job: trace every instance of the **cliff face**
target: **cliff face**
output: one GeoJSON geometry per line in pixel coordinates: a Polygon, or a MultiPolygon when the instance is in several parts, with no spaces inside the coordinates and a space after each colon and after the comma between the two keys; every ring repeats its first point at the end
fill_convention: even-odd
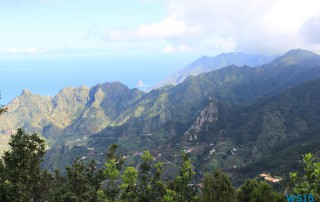
{"type": "Polygon", "coordinates": [[[219,112],[217,102],[210,99],[210,101],[209,105],[204,108],[197,119],[192,125],[184,134],[189,141],[198,140],[199,136],[201,136],[201,132],[204,131],[208,131],[209,129],[209,125],[214,124],[217,120],[218,122],[219,112]]]}
{"type": "Polygon", "coordinates": [[[310,134],[320,134],[319,127],[319,81],[303,84],[307,80],[320,79],[320,56],[299,50],[295,50],[288,53],[269,64],[257,68],[231,66],[189,78],[176,86],[153,90],[148,93],[144,93],[136,89],[131,89],[118,82],[99,84],[91,88],[83,86],[78,88],[66,88],[62,90],[54,97],[47,97],[36,95],[26,90],[8,105],[10,111],[0,118],[0,126],[2,137],[8,138],[13,129],[21,127],[30,132],[37,132],[46,137],[49,142],[50,148],[47,153],[45,165],[52,168],[70,163],[78,156],[97,159],[103,162],[103,155],[110,144],[116,143],[121,145],[121,151],[128,155],[150,149],[153,154],[162,153],[162,157],[174,162],[179,162],[178,157],[182,150],[186,150],[191,154],[198,168],[219,167],[230,169],[247,165],[290,146],[289,143],[299,148],[303,140],[307,146],[306,138],[313,138],[310,134]],[[294,90],[288,89],[302,85],[294,90]]]}
{"type": "Polygon", "coordinates": [[[53,97],[36,95],[24,88],[21,95],[8,104],[8,112],[0,117],[0,131],[3,141],[0,145],[5,145],[9,135],[13,133],[18,128],[22,128],[29,133],[37,132],[53,142],[60,136],[66,135],[65,130],[71,127],[88,131],[92,134],[97,132],[111,124],[113,120],[123,108],[140,97],[143,93],[136,90],[132,90],[118,82],[99,84],[91,88],[83,86],[77,88],[67,87],[63,89],[53,97]]]}
{"type": "Polygon", "coordinates": [[[80,86],[82,87],[76,88],[68,87],[61,90],[58,94],[53,97],[50,104],[52,105],[52,110],[50,113],[50,117],[54,120],[53,124],[59,127],[63,128],[70,125],[72,123],[77,119],[80,114],[84,112],[87,103],[89,98],[89,87],[85,86],[80,86]]]}

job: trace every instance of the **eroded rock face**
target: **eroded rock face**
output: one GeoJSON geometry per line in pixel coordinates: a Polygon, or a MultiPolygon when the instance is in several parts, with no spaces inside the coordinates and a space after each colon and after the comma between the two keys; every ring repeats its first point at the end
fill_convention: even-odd
{"type": "Polygon", "coordinates": [[[47,137],[52,133],[48,130],[51,128],[56,128],[53,132],[62,131],[71,126],[85,128],[92,133],[97,132],[109,125],[112,119],[122,110],[123,106],[126,106],[137,99],[141,94],[140,92],[130,89],[119,82],[99,84],[91,88],[83,86],[77,88],[71,87],[67,87],[63,89],[53,97],[37,95],[26,89],[22,91],[21,95],[17,97],[8,104],[8,113],[4,114],[0,119],[0,135],[10,136],[16,128],[23,128],[26,132],[31,133],[35,132],[47,137]]]}
{"type": "Polygon", "coordinates": [[[213,123],[217,121],[219,112],[218,110],[218,106],[216,102],[216,101],[210,99],[210,103],[202,110],[199,116],[195,122],[193,124],[185,133],[185,135],[189,141],[196,140],[197,140],[202,130],[208,130],[208,125],[213,123]]]}

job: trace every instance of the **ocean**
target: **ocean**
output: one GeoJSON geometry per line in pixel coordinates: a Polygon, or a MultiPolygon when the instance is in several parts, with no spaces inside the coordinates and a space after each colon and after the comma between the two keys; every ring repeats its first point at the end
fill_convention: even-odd
{"type": "Polygon", "coordinates": [[[137,83],[140,79],[147,87],[151,87],[164,79],[174,71],[183,67],[193,61],[190,57],[180,56],[169,56],[164,55],[160,56],[78,56],[62,57],[54,56],[48,57],[44,56],[20,57],[14,57],[0,58],[0,88],[2,96],[1,104],[6,104],[21,93],[25,87],[34,93],[44,95],[54,95],[66,86],[70,86],[77,87],[82,85],[93,86],[100,83],[115,81],[119,81],[131,88],[135,88],[137,83]]]}

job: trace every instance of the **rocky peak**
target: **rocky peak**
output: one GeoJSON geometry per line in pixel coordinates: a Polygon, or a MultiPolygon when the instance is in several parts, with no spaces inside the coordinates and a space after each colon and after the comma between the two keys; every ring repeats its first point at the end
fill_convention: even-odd
{"type": "Polygon", "coordinates": [[[277,58],[273,61],[272,60],[271,64],[276,65],[287,65],[303,63],[306,61],[308,61],[308,63],[314,63],[318,64],[320,60],[320,56],[317,54],[310,51],[299,49],[294,49],[289,51],[285,54],[284,55],[277,58]]]}
{"type": "Polygon", "coordinates": [[[32,92],[26,88],[25,89],[24,88],[22,92],[21,95],[32,94],[32,92]]]}
{"type": "Polygon", "coordinates": [[[210,124],[211,124],[217,121],[219,113],[218,106],[217,102],[215,101],[211,98],[209,98],[210,102],[207,106],[204,107],[197,119],[189,129],[185,132],[185,136],[187,136],[187,139],[191,141],[193,140],[197,140],[198,138],[198,136],[202,130],[208,130],[209,123],[210,124]]]}
{"type": "Polygon", "coordinates": [[[97,84],[96,86],[103,89],[103,90],[116,89],[130,89],[127,86],[118,81],[113,81],[115,82],[106,82],[102,84],[97,84]]]}

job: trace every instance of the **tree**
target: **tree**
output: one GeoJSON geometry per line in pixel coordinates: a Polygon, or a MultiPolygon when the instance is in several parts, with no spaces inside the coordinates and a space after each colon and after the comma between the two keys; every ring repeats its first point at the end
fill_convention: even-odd
{"type": "Polygon", "coordinates": [[[37,187],[41,180],[41,176],[40,163],[42,162],[45,151],[45,142],[40,136],[35,133],[30,135],[25,134],[25,133],[22,129],[18,129],[17,133],[11,136],[11,140],[9,141],[10,151],[5,151],[1,161],[0,171],[1,175],[0,180],[0,196],[1,201],[30,201],[34,197],[37,187]]]}
{"type": "Polygon", "coordinates": [[[258,181],[249,179],[246,179],[245,183],[240,187],[236,194],[236,197],[237,201],[241,202],[242,201],[250,201],[251,197],[252,194],[255,188],[259,186],[259,185],[258,181]]]}
{"type": "Polygon", "coordinates": [[[116,150],[119,146],[115,144],[112,144],[109,149],[107,153],[106,161],[104,170],[103,174],[107,180],[105,181],[106,187],[105,189],[99,190],[99,198],[101,198],[101,200],[107,199],[108,200],[115,201],[116,199],[119,195],[120,190],[118,186],[116,186],[115,181],[119,178],[121,169],[124,162],[124,160],[122,156],[116,155],[116,150]]]}
{"type": "Polygon", "coordinates": [[[86,169],[86,176],[89,183],[94,190],[94,196],[91,198],[97,198],[97,193],[101,186],[101,184],[105,177],[102,169],[97,169],[97,165],[95,161],[93,159],[89,164],[86,169]]]}
{"type": "Polygon", "coordinates": [[[212,174],[206,174],[204,178],[204,182],[202,192],[202,201],[206,202],[206,201],[227,202],[233,202],[235,199],[235,191],[229,178],[226,174],[219,170],[217,171],[216,171],[212,174]]]}
{"type": "Polygon", "coordinates": [[[176,192],[170,189],[166,189],[166,192],[163,199],[164,202],[174,202],[178,201],[178,197],[176,192]]]}
{"type": "MultiPolygon", "coordinates": [[[[8,108],[2,105],[0,105],[0,116],[4,114],[6,111],[7,113],[8,108]]],[[[1,91],[0,93],[0,100],[1,98],[1,91]]]]}
{"type": "Polygon", "coordinates": [[[41,172],[40,181],[36,187],[36,191],[34,196],[34,200],[33,201],[37,202],[44,201],[48,201],[52,199],[54,194],[54,188],[55,186],[54,181],[54,177],[49,171],[45,170],[44,170],[42,171],[41,172]]]}
{"type": "MultiPolygon", "coordinates": [[[[177,195],[178,200],[176,201],[182,201],[180,202],[188,201],[188,202],[192,201],[196,201],[198,200],[196,187],[192,184],[192,179],[195,174],[195,172],[193,171],[191,163],[186,153],[182,153],[182,164],[180,170],[180,175],[176,177],[174,181],[171,185],[170,187],[173,192],[174,190],[177,195]]],[[[169,193],[171,196],[176,195],[171,192],[167,191],[166,197],[169,193]]]]}
{"type": "Polygon", "coordinates": [[[163,167],[163,163],[161,162],[157,162],[159,163],[154,164],[154,169],[153,176],[152,176],[150,185],[151,187],[151,195],[152,195],[154,200],[157,201],[161,201],[166,193],[166,186],[164,182],[162,180],[162,175],[164,171],[163,167]]]}
{"type": "Polygon", "coordinates": [[[52,196],[50,196],[50,200],[48,201],[65,201],[66,198],[68,198],[68,192],[70,192],[68,189],[67,185],[67,181],[66,177],[62,176],[59,169],[56,169],[55,172],[52,188],[52,196]]]}
{"type": "Polygon", "coordinates": [[[56,171],[55,182],[54,186],[57,188],[51,201],[83,201],[94,202],[98,199],[97,192],[103,179],[102,170],[98,170],[96,167],[96,162],[92,161],[87,165],[83,163],[80,159],[76,159],[71,166],[66,166],[67,173],[65,177],[61,176],[59,171],[56,171]]]}
{"type": "Polygon", "coordinates": [[[295,172],[291,173],[290,174],[291,179],[293,182],[293,192],[296,194],[301,194],[301,195],[305,194],[309,194],[311,193],[315,200],[317,202],[320,198],[320,162],[315,162],[315,157],[310,153],[306,154],[301,156],[303,156],[303,164],[304,176],[300,177],[295,172]]]}
{"type": "Polygon", "coordinates": [[[108,181],[107,182],[107,187],[108,185],[106,192],[107,198],[109,198],[112,200],[110,201],[115,201],[116,198],[119,192],[118,186],[117,188],[115,185],[115,180],[117,180],[120,174],[120,172],[117,168],[116,166],[117,164],[115,159],[111,159],[108,163],[105,164],[105,168],[104,173],[108,181]]]}
{"type": "Polygon", "coordinates": [[[138,171],[133,167],[127,167],[121,177],[123,182],[122,183],[120,186],[121,192],[121,199],[127,201],[135,201],[137,198],[137,183],[138,171]]]}
{"type": "Polygon", "coordinates": [[[255,180],[247,179],[243,185],[238,189],[236,196],[236,201],[241,202],[245,201],[252,202],[267,202],[271,201],[278,202],[284,202],[285,200],[284,196],[281,194],[274,191],[273,190],[270,185],[265,182],[263,182],[259,183],[259,182],[255,180]]]}
{"type": "Polygon", "coordinates": [[[139,201],[146,202],[148,202],[152,200],[151,187],[149,183],[150,183],[151,179],[151,164],[153,157],[150,153],[149,151],[144,151],[142,155],[141,156],[142,162],[140,166],[139,172],[138,191],[138,195],[139,201]]]}

